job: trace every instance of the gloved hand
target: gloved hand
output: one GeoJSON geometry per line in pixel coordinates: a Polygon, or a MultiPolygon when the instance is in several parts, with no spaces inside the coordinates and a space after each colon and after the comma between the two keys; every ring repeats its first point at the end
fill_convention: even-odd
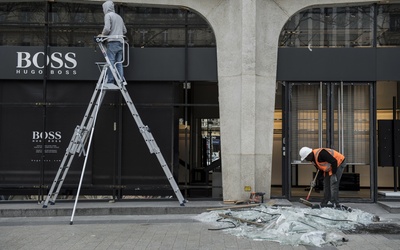
{"type": "Polygon", "coordinates": [[[312,189],[313,188],[317,185],[316,184],[315,181],[311,181],[310,185],[312,189]]]}
{"type": "Polygon", "coordinates": [[[333,184],[337,183],[337,178],[336,174],[332,174],[331,179],[331,184],[333,184]]]}

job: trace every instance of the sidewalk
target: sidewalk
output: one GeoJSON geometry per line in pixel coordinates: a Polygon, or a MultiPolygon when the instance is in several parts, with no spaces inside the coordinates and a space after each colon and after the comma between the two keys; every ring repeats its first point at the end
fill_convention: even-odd
{"type": "MultiPolygon", "coordinates": [[[[152,201],[146,202],[126,201],[113,203],[105,202],[79,202],[72,226],[70,224],[73,202],[61,202],[44,209],[40,205],[31,203],[0,203],[0,209],[2,216],[0,220],[0,249],[8,250],[21,249],[46,249],[50,248],[63,249],[142,249],[256,249],[388,249],[400,249],[400,235],[385,232],[381,234],[354,234],[344,235],[349,241],[340,246],[328,246],[321,248],[306,246],[290,246],[268,241],[256,241],[227,234],[220,230],[210,230],[210,225],[197,221],[194,217],[210,208],[227,206],[218,201],[195,201],[187,203],[185,207],[180,207],[178,202],[166,201],[152,201]]],[[[367,203],[344,204],[371,213],[380,217],[380,224],[390,223],[400,226],[400,213],[391,213],[378,204],[367,203]]],[[[391,207],[398,207],[400,203],[391,202],[391,207]]],[[[300,203],[293,202],[292,205],[302,207],[300,203]]]]}

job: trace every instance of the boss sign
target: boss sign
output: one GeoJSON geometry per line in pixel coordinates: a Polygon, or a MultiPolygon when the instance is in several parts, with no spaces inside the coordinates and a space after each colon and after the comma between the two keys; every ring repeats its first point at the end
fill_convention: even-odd
{"type": "Polygon", "coordinates": [[[50,67],[48,72],[52,75],[68,75],[70,74],[77,75],[76,68],[78,64],[76,58],[76,53],[72,52],[60,53],[62,52],[54,52],[47,56],[46,60],[43,60],[45,56],[44,52],[39,52],[32,54],[29,52],[17,52],[17,57],[16,74],[31,75],[40,74],[44,74],[45,62],[46,61],[46,65],[50,67]]]}

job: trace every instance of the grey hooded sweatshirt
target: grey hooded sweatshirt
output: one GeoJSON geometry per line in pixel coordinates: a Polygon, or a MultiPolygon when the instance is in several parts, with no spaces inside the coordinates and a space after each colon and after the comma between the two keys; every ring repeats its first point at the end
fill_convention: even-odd
{"type": "MultiPolygon", "coordinates": [[[[102,35],[109,36],[121,36],[127,33],[127,29],[126,28],[123,20],[120,15],[119,15],[115,13],[114,4],[112,1],[107,1],[102,4],[104,15],[105,13],[104,20],[104,27],[102,33],[102,35]]],[[[107,40],[110,41],[122,41],[119,39],[115,39],[111,38],[107,40]]]]}

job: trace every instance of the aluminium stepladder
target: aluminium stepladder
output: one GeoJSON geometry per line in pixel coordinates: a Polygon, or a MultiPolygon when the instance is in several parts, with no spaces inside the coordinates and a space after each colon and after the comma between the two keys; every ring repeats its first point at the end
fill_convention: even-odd
{"type": "Polygon", "coordinates": [[[87,157],[90,149],[92,138],[97,116],[99,110],[102,102],[107,91],[111,90],[116,91],[120,91],[150,151],[150,153],[155,154],[181,206],[187,202],[183,197],[181,192],[171,173],[165,160],[155,140],[152,135],[148,126],[144,125],[128,92],[125,86],[127,84],[124,78],[117,72],[116,65],[125,61],[125,48],[127,44],[123,36],[99,36],[94,38],[99,47],[106,61],[102,68],[100,76],[81,124],[76,127],[73,135],[53,182],[46,199],[43,204],[43,208],[47,208],[48,204],[54,205],[75,155],[76,153],[83,154],[85,158],[75,202],[72,218],[73,218],[82,182],[87,161],[87,157]],[[123,50],[124,57],[122,62],[117,62],[113,65],[111,64],[104,44],[109,38],[120,39],[123,44],[123,50]],[[109,68],[114,77],[116,85],[107,84],[107,72],[109,68]],[[87,148],[85,150],[85,144],[88,142],[87,148]]]}

